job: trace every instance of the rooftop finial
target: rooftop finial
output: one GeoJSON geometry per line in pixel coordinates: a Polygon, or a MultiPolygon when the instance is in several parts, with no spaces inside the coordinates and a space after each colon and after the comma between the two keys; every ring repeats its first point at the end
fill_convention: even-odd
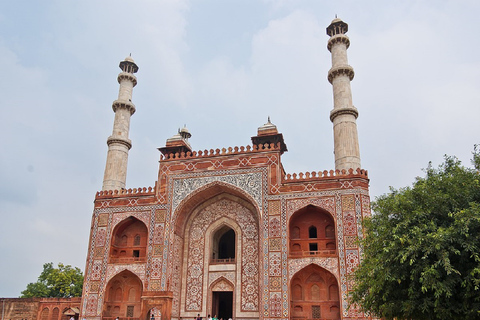
{"type": "Polygon", "coordinates": [[[270,116],[268,116],[268,123],[271,123],[270,118],[270,116]]]}
{"type": "Polygon", "coordinates": [[[335,14],[335,18],[337,18],[337,14],[335,14]]]}

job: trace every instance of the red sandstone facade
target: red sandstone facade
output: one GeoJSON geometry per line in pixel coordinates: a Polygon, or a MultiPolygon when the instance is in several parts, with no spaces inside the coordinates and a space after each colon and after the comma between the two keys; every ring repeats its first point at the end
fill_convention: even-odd
{"type": "Polygon", "coordinates": [[[257,135],[252,138],[252,146],[200,151],[192,151],[188,140],[190,133],[184,128],[162,147],[158,178],[153,188],[124,189],[127,157],[132,142],[128,139],[130,117],[136,111],[130,96],[137,82],[134,74],[139,68],[130,56],[121,63],[119,98],[112,105],[116,114],[112,136],[107,141],[109,148],[103,190],[97,193],[92,221],[80,317],[90,320],[105,319],[177,319],[211,315],[226,319],[365,319],[364,315],[348,305],[348,296],[353,284],[350,277],[363,255],[356,239],[363,236],[362,221],[370,212],[367,172],[355,167],[360,161],[356,125],[357,110],[351,103],[350,82],[353,78],[353,68],[347,65],[346,51],[350,43],[345,34],[349,27],[339,19],[335,19],[327,29],[333,66],[328,77],[334,89],[334,107],[330,116],[334,125],[336,170],[290,174],[285,174],[280,158],[287,149],[282,135],[270,121],[258,129],[257,135]]]}
{"type": "Polygon", "coordinates": [[[155,316],[164,319],[192,318],[198,314],[205,317],[209,314],[240,319],[282,319],[291,318],[358,319],[364,317],[348,307],[347,296],[352,284],[348,277],[359,262],[361,251],[356,241],[363,232],[360,221],[370,214],[367,173],[362,170],[345,172],[331,171],[292,174],[285,174],[281,162],[282,147],[278,144],[183,153],[168,153],[168,146],[163,150],[165,154],[160,161],[158,181],[155,187],[112,191],[102,191],[97,193],[86,269],[82,310],[82,317],[89,319],[129,318],[148,319],[152,310],[155,316]],[[222,256],[222,245],[228,247],[222,256]]]}

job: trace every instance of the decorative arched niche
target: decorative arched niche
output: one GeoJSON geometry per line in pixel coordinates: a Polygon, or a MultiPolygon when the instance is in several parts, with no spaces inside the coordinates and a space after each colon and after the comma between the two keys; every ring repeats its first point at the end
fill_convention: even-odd
{"type": "Polygon", "coordinates": [[[148,230],[145,224],[141,221],[134,217],[130,216],[116,225],[113,231],[110,250],[109,261],[111,263],[126,263],[145,262],[146,252],[147,252],[148,234],[148,230]]]}
{"type": "Polygon", "coordinates": [[[335,225],[333,217],[325,210],[313,205],[308,205],[294,212],[289,221],[289,248],[290,256],[294,257],[309,256],[333,256],[336,252],[335,225]]]}
{"type": "Polygon", "coordinates": [[[303,318],[340,319],[340,315],[339,311],[340,305],[340,300],[337,280],[335,276],[327,270],[314,264],[310,264],[297,272],[292,278],[290,284],[290,318],[303,318]]]}
{"type": "Polygon", "coordinates": [[[128,270],[124,270],[112,278],[111,279],[106,286],[104,304],[102,313],[104,318],[114,318],[118,317],[123,318],[138,318],[141,314],[141,298],[143,291],[143,286],[141,280],[134,274],[128,270]]]}

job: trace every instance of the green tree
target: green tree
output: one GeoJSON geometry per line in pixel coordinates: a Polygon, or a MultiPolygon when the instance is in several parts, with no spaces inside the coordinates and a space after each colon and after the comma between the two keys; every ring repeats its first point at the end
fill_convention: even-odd
{"type": "Polygon", "coordinates": [[[446,156],[444,163],[437,168],[432,168],[431,162],[425,172],[425,177],[418,177],[412,186],[396,190],[392,188],[389,193],[381,196],[372,204],[374,215],[365,221],[367,235],[361,242],[364,249],[364,258],[354,274],[356,286],[351,296],[351,303],[356,304],[366,311],[386,319],[480,319],[480,154],[475,147],[473,154],[473,168],[464,167],[457,158],[446,156]]]}
{"type": "Polygon", "coordinates": [[[28,284],[26,290],[21,292],[21,298],[38,297],[80,297],[82,293],[83,281],[83,272],[77,267],[73,268],[72,266],[59,263],[58,268],[54,268],[52,263],[45,263],[43,266],[43,270],[38,278],[37,282],[28,284]]]}

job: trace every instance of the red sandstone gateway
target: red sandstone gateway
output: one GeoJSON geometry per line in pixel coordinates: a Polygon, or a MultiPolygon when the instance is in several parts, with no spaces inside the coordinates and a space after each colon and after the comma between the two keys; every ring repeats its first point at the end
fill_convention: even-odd
{"type": "Polygon", "coordinates": [[[189,319],[210,314],[225,319],[365,319],[365,315],[347,306],[347,297],[352,285],[347,279],[362,255],[355,239],[363,235],[361,220],[370,214],[367,171],[361,170],[356,123],[358,112],[352,103],[350,84],[355,72],[347,63],[348,25],[336,18],[327,29],[328,47],[332,54],[332,67],[327,75],[334,91],[334,107],[330,114],[334,130],[335,170],[294,174],[285,174],[280,158],[287,149],[283,136],[270,121],[259,128],[256,136],[252,137],[252,146],[200,151],[193,151],[188,141],[192,134],[185,127],[162,146],[158,178],[154,187],[125,189],[128,152],[132,144],[128,137],[130,117],[136,110],[131,100],[138,67],[130,56],[120,63],[121,72],[118,77],[120,85],[119,98],[112,104],[115,115],[113,134],[107,140],[108,150],[103,189],[96,194],[80,315],[82,319],[189,319]]]}

